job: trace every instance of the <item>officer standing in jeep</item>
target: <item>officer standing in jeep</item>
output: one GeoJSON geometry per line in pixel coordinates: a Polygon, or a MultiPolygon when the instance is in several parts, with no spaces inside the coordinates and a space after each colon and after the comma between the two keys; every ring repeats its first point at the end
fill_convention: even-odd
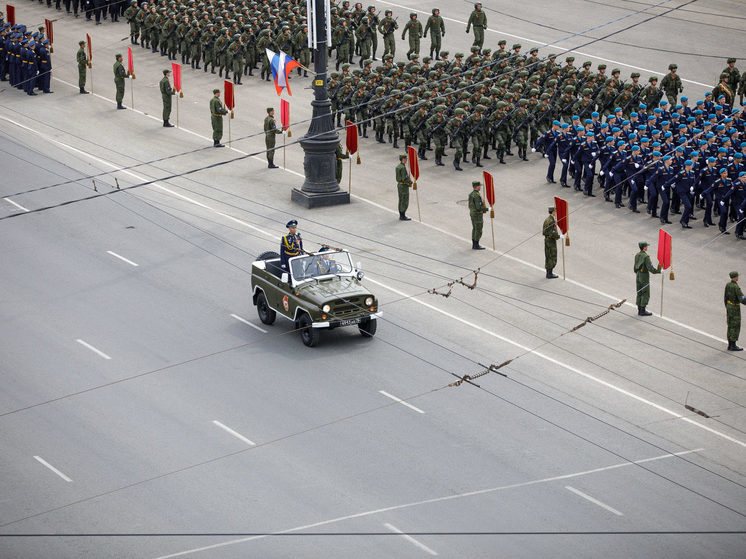
{"type": "Polygon", "coordinates": [[[289,232],[282,237],[280,249],[281,267],[283,271],[289,271],[288,264],[288,259],[297,256],[303,252],[303,245],[301,235],[297,231],[297,220],[291,220],[285,225],[289,232]]]}

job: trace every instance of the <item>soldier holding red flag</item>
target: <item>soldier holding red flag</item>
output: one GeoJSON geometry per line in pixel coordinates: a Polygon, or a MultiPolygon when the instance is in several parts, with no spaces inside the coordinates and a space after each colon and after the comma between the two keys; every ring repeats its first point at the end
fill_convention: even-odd
{"type": "Polygon", "coordinates": [[[398,196],[398,200],[399,220],[406,221],[412,220],[406,214],[409,202],[409,190],[412,185],[412,181],[406,167],[408,157],[406,154],[402,154],[398,157],[400,162],[396,168],[396,177],[398,196]]]}
{"type": "Polygon", "coordinates": [[[172,87],[169,80],[169,75],[172,71],[168,69],[163,69],[163,77],[159,84],[162,97],[163,107],[163,127],[173,127],[173,124],[169,123],[172,102],[171,97],[175,95],[175,91],[172,87]]]}
{"type": "Polygon", "coordinates": [[[268,115],[264,121],[265,143],[267,150],[266,155],[268,163],[268,168],[274,169],[279,167],[273,163],[274,155],[274,150],[276,141],[275,136],[284,133],[283,130],[277,129],[276,123],[274,117],[274,108],[268,107],[266,110],[268,115]]]}
{"type": "Polygon", "coordinates": [[[638,243],[641,252],[636,253],[634,264],[634,271],[636,274],[636,301],[639,316],[650,316],[653,314],[645,309],[650,298],[650,281],[649,274],[661,274],[661,265],[659,264],[657,268],[653,267],[647,251],[649,244],[645,240],[638,243]]]}
{"type": "Polygon", "coordinates": [[[542,230],[545,240],[545,266],[547,279],[555,279],[559,277],[552,272],[557,262],[557,245],[556,241],[564,237],[564,235],[560,234],[557,229],[556,218],[556,208],[553,206],[548,208],[549,215],[543,223],[542,230]]]}
{"type": "Polygon", "coordinates": [[[483,220],[484,214],[490,209],[484,203],[480,194],[481,185],[481,181],[472,181],[472,185],[473,189],[468,198],[468,205],[470,213],[470,217],[472,224],[472,250],[485,250],[479,243],[482,235],[483,225],[483,220]]]}

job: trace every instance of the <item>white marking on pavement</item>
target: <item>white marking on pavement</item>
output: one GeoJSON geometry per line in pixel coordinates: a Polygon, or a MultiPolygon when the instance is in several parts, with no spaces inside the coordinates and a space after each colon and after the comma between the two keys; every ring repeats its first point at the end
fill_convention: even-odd
{"type": "Polygon", "coordinates": [[[604,503],[579,490],[570,486],[565,486],[565,490],[566,489],[587,500],[593,503],[618,516],[623,516],[623,513],[604,503]]]}
{"type": "Polygon", "coordinates": [[[5,197],[6,198],[2,198],[19,209],[23,211],[28,212],[29,210],[21,205],[15,202],[9,198],[5,197]]]}
{"type": "MultiPolygon", "coordinates": [[[[489,488],[407,503],[371,510],[321,521],[280,531],[275,531],[270,535],[279,535],[298,532],[345,521],[408,508],[497,492],[512,489],[530,486],[583,476],[633,465],[675,457],[702,451],[703,448],[689,450],[661,455],[636,461],[629,461],[584,471],[531,481],[489,488]]],[[[269,535],[257,535],[227,541],[216,544],[191,549],[155,558],[156,559],[170,559],[183,556],[269,537],[269,535]]]]}
{"type": "MultiPolygon", "coordinates": [[[[616,65],[620,65],[657,75],[664,75],[668,72],[651,70],[614,60],[587,53],[563,46],[516,35],[510,33],[505,31],[493,29],[488,27],[486,31],[496,34],[509,36],[524,41],[528,41],[547,48],[555,48],[582,56],[589,57],[616,65]]],[[[418,12],[423,14],[430,15],[428,12],[383,0],[380,0],[380,3],[404,9],[410,12],[418,12]]],[[[695,84],[709,89],[711,85],[682,78],[683,82],[695,84]]],[[[458,20],[440,15],[445,20],[464,25],[468,23],[458,20]]],[[[578,35],[570,38],[591,38],[578,35]]],[[[668,9],[667,7],[661,6],[650,6],[662,9],[668,9]]],[[[640,15],[632,13],[629,15],[640,15]]]]}
{"type": "Polygon", "coordinates": [[[235,314],[231,314],[230,316],[243,323],[263,333],[267,333],[267,330],[264,329],[258,326],[235,314]]]}
{"type": "Polygon", "coordinates": [[[140,266],[138,264],[120,255],[112,251],[107,251],[107,253],[135,267],[136,267],[140,266]]]}
{"type": "Polygon", "coordinates": [[[213,420],[213,423],[230,434],[244,442],[252,446],[256,446],[256,443],[255,443],[234,430],[228,427],[217,420],[213,420]]]}
{"type": "Polygon", "coordinates": [[[428,308],[445,316],[519,348],[547,361],[555,364],[615,391],[681,420],[689,423],[746,448],[746,443],[691,419],[665,407],[590,374],[533,349],[527,346],[491,331],[483,327],[434,306],[395,288],[391,287],[367,277],[367,281],[378,285],[412,301],[428,308]]]}
{"type": "Polygon", "coordinates": [[[398,398],[382,390],[379,390],[379,393],[417,412],[422,414],[426,413],[424,411],[398,398]]]}
{"type": "Polygon", "coordinates": [[[72,479],[67,476],[59,470],[47,462],[39,456],[33,456],[37,461],[49,469],[60,477],[67,482],[72,482],[72,479]]]}
{"type": "Polygon", "coordinates": [[[406,540],[413,544],[417,547],[429,554],[437,557],[438,553],[409,535],[403,532],[391,524],[389,523],[382,524],[388,529],[395,533],[399,534],[406,540]]]}
{"type": "Polygon", "coordinates": [[[110,356],[91,345],[81,339],[76,339],[77,342],[92,351],[97,354],[103,358],[108,360],[112,359],[110,356]]]}

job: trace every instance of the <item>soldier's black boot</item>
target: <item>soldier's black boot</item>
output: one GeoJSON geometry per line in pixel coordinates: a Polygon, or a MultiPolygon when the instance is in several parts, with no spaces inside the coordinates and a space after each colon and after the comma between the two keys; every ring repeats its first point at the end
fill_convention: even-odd
{"type": "Polygon", "coordinates": [[[501,149],[501,151],[498,151],[497,155],[498,155],[500,165],[501,164],[505,164],[504,157],[504,153],[501,149]]]}
{"type": "Polygon", "coordinates": [[[553,273],[553,269],[547,269],[546,272],[546,278],[549,279],[555,279],[559,277],[557,275],[553,273]]]}
{"type": "Polygon", "coordinates": [[[88,94],[91,93],[85,90],[85,89],[81,87],[80,90],[80,94],[88,94]]]}
{"type": "Polygon", "coordinates": [[[741,351],[744,349],[738,346],[737,346],[735,341],[729,341],[728,344],[729,344],[727,349],[730,351],[741,351]]]}
{"type": "Polygon", "coordinates": [[[367,123],[362,124],[363,136],[364,138],[368,138],[367,133],[367,127],[368,127],[367,123]]]}
{"type": "Polygon", "coordinates": [[[481,165],[481,160],[479,156],[477,156],[476,159],[476,167],[483,167],[482,163],[481,165]]]}
{"type": "Polygon", "coordinates": [[[165,120],[163,124],[163,127],[173,127],[175,126],[168,121],[170,120],[165,120]]]}
{"type": "Polygon", "coordinates": [[[482,159],[486,159],[488,160],[492,158],[488,155],[489,146],[487,145],[485,145],[483,151],[482,159]]]}
{"type": "Polygon", "coordinates": [[[219,77],[222,77],[222,72],[223,70],[221,66],[218,73],[219,77]]]}
{"type": "Polygon", "coordinates": [[[225,79],[227,80],[231,79],[230,73],[228,69],[226,69],[225,75],[225,79]]]}
{"type": "Polygon", "coordinates": [[[193,59],[191,62],[191,68],[193,69],[195,68],[193,59]]]}
{"type": "Polygon", "coordinates": [[[432,139],[428,138],[426,146],[426,150],[429,151],[433,151],[433,149],[431,146],[431,140],[432,139]]]}
{"type": "Polygon", "coordinates": [[[442,154],[437,152],[435,153],[439,153],[436,156],[436,165],[438,166],[442,166],[446,165],[442,162],[442,154]]]}
{"type": "Polygon", "coordinates": [[[398,139],[397,135],[394,135],[393,140],[393,148],[398,149],[398,139]]]}
{"type": "Polygon", "coordinates": [[[118,103],[116,108],[119,110],[123,110],[127,108],[120,103],[118,103]]]}
{"type": "Polygon", "coordinates": [[[418,150],[418,155],[420,160],[428,160],[428,158],[426,156],[426,152],[424,146],[420,146],[418,150]]]}
{"type": "Polygon", "coordinates": [[[527,149],[528,148],[524,147],[522,149],[522,160],[524,161],[528,161],[527,154],[527,149]]]}
{"type": "Polygon", "coordinates": [[[388,134],[388,143],[392,143],[392,134],[390,131],[388,134]]]}
{"type": "Polygon", "coordinates": [[[641,316],[651,316],[652,314],[651,312],[647,311],[645,307],[639,306],[638,307],[638,315],[641,316]]]}
{"type": "Polygon", "coordinates": [[[454,157],[453,164],[456,170],[459,171],[463,171],[463,170],[460,166],[460,158],[458,157],[454,157]]]}
{"type": "Polygon", "coordinates": [[[485,247],[482,247],[480,244],[479,246],[479,242],[475,240],[472,240],[472,249],[475,250],[485,250],[485,247]]]}
{"type": "Polygon", "coordinates": [[[406,216],[404,212],[400,212],[400,217],[398,218],[402,221],[409,221],[412,219],[407,216],[406,216]]]}

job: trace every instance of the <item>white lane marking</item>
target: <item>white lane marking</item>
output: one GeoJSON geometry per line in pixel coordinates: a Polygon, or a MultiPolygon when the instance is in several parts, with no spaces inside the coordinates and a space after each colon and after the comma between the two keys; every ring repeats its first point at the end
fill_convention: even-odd
{"type": "Polygon", "coordinates": [[[76,339],[77,342],[85,347],[90,350],[97,354],[103,358],[108,360],[112,359],[110,356],[91,345],[81,339],[76,339]]]}
{"type": "MultiPolygon", "coordinates": [[[[558,361],[548,357],[538,352],[533,353],[541,357],[597,382],[601,382],[622,393],[667,412],[677,418],[739,445],[746,447],[745,443],[691,419],[677,414],[621,389],[558,361]]],[[[152,185],[177,197],[222,216],[232,220],[237,223],[263,234],[269,238],[275,239],[276,235],[229,215],[191,198],[155,183],[152,185]]],[[[0,116],[1,119],[38,135],[50,141],[119,171],[119,167],[109,162],[61,142],[4,116],[0,116]]],[[[726,341],[708,333],[666,317],[660,319],[680,326],[688,330],[721,342],[726,341]]],[[[620,299],[573,280],[566,280],[577,286],[616,301],[620,299]]],[[[459,318],[456,319],[475,328],[497,337],[524,349],[528,348],[510,340],[501,337],[480,327],[459,318]]],[[[512,256],[505,253],[505,257],[537,270],[543,270],[540,267],[512,256]]],[[[427,227],[452,237],[467,241],[452,233],[428,224],[421,224],[427,227]]],[[[372,282],[403,296],[410,297],[403,292],[367,278],[372,282]]],[[[452,315],[416,299],[410,298],[415,302],[425,305],[439,312],[451,317],[456,318],[452,315]]],[[[126,173],[141,181],[147,180],[129,171],[123,170],[121,172],[126,173]]],[[[361,200],[380,206],[361,197],[361,200]]],[[[627,305],[633,306],[629,301],[627,305]]]]}
{"type": "Polygon", "coordinates": [[[234,430],[228,427],[222,423],[216,420],[212,420],[214,424],[240,440],[252,446],[256,446],[256,443],[255,443],[234,430]]]}
{"type": "Polygon", "coordinates": [[[702,424],[665,407],[599,378],[533,349],[464,319],[411,296],[402,291],[366,277],[367,281],[371,282],[423,306],[461,323],[471,327],[493,337],[517,347],[551,363],[555,364],[615,391],[681,420],[689,423],[739,445],[746,448],[746,443],[702,424]]]}
{"type": "Polygon", "coordinates": [[[382,390],[379,390],[379,393],[417,412],[422,414],[426,413],[424,411],[398,398],[382,390]]]}
{"type": "Polygon", "coordinates": [[[138,264],[120,255],[112,251],[107,251],[107,253],[135,267],[136,267],[140,266],[138,264]]]}
{"type": "Polygon", "coordinates": [[[267,330],[264,329],[258,326],[253,324],[245,319],[235,314],[231,314],[230,316],[243,323],[263,333],[267,333],[267,330]]]}
{"type": "Polygon", "coordinates": [[[19,209],[23,211],[28,212],[29,210],[21,205],[15,202],[9,198],[5,197],[6,198],[2,198],[19,209]]]}
{"type": "Polygon", "coordinates": [[[623,513],[604,503],[579,490],[569,485],[564,488],[587,500],[596,505],[601,507],[610,512],[618,516],[623,516],[623,513]]]}
{"type": "MultiPolygon", "coordinates": [[[[371,510],[321,521],[280,531],[273,532],[271,535],[278,535],[297,532],[345,521],[408,508],[458,499],[512,489],[530,486],[583,476],[624,467],[699,452],[705,449],[697,449],[665,454],[636,461],[629,461],[584,471],[531,481],[489,488],[463,493],[444,496],[371,510]]],[[[270,535],[256,535],[227,541],[216,544],[191,549],[155,558],[156,559],[170,559],[205,551],[265,538],[270,535]]]]}
{"type": "Polygon", "coordinates": [[[406,540],[413,544],[417,547],[429,554],[437,557],[438,553],[409,535],[403,532],[391,524],[389,523],[382,524],[388,529],[402,536],[406,540]]]}
{"type": "Polygon", "coordinates": [[[72,479],[67,476],[59,470],[47,462],[39,456],[33,456],[37,461],[49,469],[60,477],[67,482],[72,482],[72,479]]]}
{"type": "MultiPolygon", "coordinates": [[[[668,72],[650,70],[623,62],[605,58],[592,54],[579,51],[562,46],[512,34],[508,32],[494,29],[488,27],[486,31],[496,34],[503,35],[534,43],[542,47],[562,49],[564,51],[591,58],[617,65],[620,65],[657,75],[664,75],[668,72]]],[[[430,15],[428,12],[383,0],[380,0],[380,3],[404,9],[410,12],[418,12],[423,14],[430,15]]],[[[710,89],[711,85],[682,78],[683,82],[695,84],[710,89]]],[[[445,20],[463,25],[468,23],[458,20],[440,15],[445,20]]],[[[669,9],[662,5],[660,6],[651,6],[663,9],[669,9]]],[[[632,13],[629,15],[641,15],[632,13]]]]}

